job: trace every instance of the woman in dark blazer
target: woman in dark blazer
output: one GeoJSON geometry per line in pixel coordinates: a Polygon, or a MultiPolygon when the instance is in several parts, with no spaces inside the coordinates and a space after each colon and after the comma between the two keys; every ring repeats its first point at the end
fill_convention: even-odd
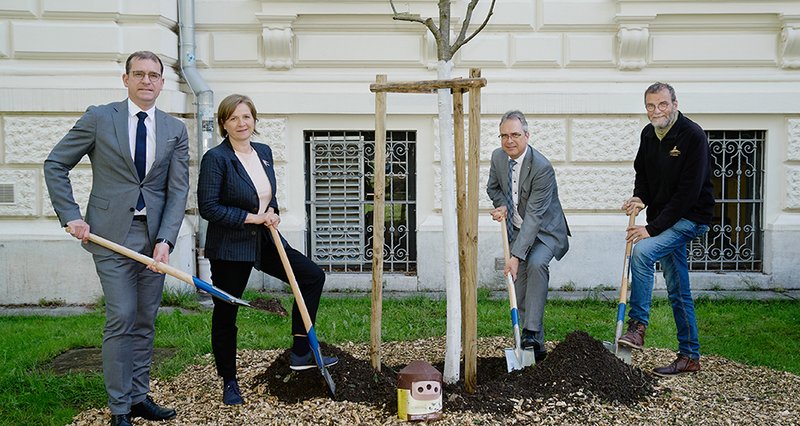
{"type": "MultiPolygon", "coordinates": [[[[267,226],[277,227],[280,222],[278,204],[275,194],[276,182],[271,148],[264,144],[252,142],[249,138],[256,133],[257,110],[250,97],[234,94],[225,98],[219,105],[217,119],[220,132],[225,139],[217,146],[207,151],[202,158],[198,186],[198,203],[201,216],[208,221],[204,256],[210,260],[213,285],[237,297],[242,296],[253,268],[284,281],[289,281],[267,226]]],[[[214,299],[211,339],[217,371],[223,380],[223,403],[230,405],[243,404],[236,376],[236,320],[238,306],[214,299]]],[[[312,261],[281,238],[311,318],[315,320],[325,278],[324,272],[312,261]]],[[[302,318],[295,302],[292,311],[292,332],[294,339],[290,357],[291,369],[300,370],[316,367],[315,361],[310,349],[302,318]]],[[[334,365],[338,360],[333,357],[325,357],[325,365],[334,365]]]]}

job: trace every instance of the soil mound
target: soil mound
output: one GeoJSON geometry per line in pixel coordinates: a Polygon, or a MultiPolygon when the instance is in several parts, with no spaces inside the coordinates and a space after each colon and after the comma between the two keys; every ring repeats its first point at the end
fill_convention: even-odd
{"type": "Polygon", "coordinates": [[[266,299],[262,298],[258,298],[249,302],[251,307],[260,310],[276,314],[282,317],[286,317],[288,313],[279,300],[275,298],[266,299]]]}
{"type": "MultiPolygon", "coordinates": [[[[444,387],[444,410],[495,413],[499,411],[511,411],[516,404],[537,405],[545,399],[554,397],[560,400],[586,401],[597,400],[633,405],[654,393],[655,378],[634,367],[625,364],[604,348],[603,344],[582,331],[574,331],[551,351],[546,359],[533,367],[507,373],[505,357],[478,358],[477,369],[478,390],[473,394],[465,393],[463,381],[444,387]]],[[[366,360],[358,359],[334,346],[321,344],[322,354],[337,356],[340,363],[328,369],[336,385],[336,400],[358,402],[380,407],[393,413],[397,407],[397,374],[405,365],[389,366],[384,364],[380,372],[376,372],[366,360]]],[[[288,350],[278,357],[265,371],[254,378],[255,384],[265,384],[268,392],[283,401],[292,403],[318,397],[327,398],[327,386],[317,368],[294,373],[289,367],[288,350]]],[[[433,366],[443,372],[443,362],[433,366]]]]}
{"type": "Polygon", "coordinates": [[[655,378],[645,373],[641,369],[625,364],[605,348],[602,343],[582,331],[573,331],[561,342],[535,370],[535,380],[543,387],[543,391],[550,391],[555,394],[569,394],[579,392],[589,393],[607,402],[619,402],[630,405],[652,394],[654,390],[655,378]]]}
{"type": "MultiPolygon", "coordinates": [[[[322,355],[339,357],[339,363],[327,369],[336,385],[336,400],[366,403],[379,406],[387,405],[387,409],[396,409],[397,371],[383,364],[380,372],[375,371],[368,360],[360,360],[332,345],[320,343],[322,355]]],[[[254,377],[255,384],[265,384],[268,392],[283,401],[293,403],[317,397],[328,397],[327,386],[318,368],[299,371],[292,371],[289,366],[289,350],[287,349],[262,373],[254,377]]]]}

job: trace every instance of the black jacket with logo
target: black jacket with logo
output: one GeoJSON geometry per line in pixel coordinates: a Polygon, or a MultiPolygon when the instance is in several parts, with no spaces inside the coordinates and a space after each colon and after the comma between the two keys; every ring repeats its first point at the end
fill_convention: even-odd
{"type": "Polygon", "coordinates": [[[636,173],[634,195],[640,198],[647,206],[647,222],[646,229],[651,236],[657,235],[671,227],[681,219],[685,218],[699,224],[710,224],[714,214],[714,197],[711,179],[711,162],[707,138],[702,128],[679,112],[677,120],[662,141],[658,139],[653,125],[649,124],[642,130],[640,146],[634,164],[636,173]]]}

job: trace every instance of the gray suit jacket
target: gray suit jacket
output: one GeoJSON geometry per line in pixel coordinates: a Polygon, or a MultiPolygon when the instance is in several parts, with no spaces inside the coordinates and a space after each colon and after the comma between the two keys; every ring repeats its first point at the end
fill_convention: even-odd
{"type": "MultiPolygon", "coordinates": [[[[148,236],[152,245],[157,238],[164,238],[175,244],[184,215],[189,187],[188,166],[188,134],[183,122],[157,109],[155,115],[156,145],[154,162],[141,183],[138,177],[130,150],[128,126],[128,103],[124,101],[90,107],[53,149],[44,163],[44,175],[51,200],[62,226],[73,220],[82,218],[80,208],[74,199],[69,172],[86,154],[90,157],[93,181],[85,219],[93,233],[121,244],[129,231],[141,188],[147,209],[148,236]]],[[[112,252],[89,242],[84,248],[95,254],[107,254],[112,252]]]]}
{"type": "MultiPolygon", "coordinates": [[[[554,170],[551,164],[541,153],[529,146],[528,151],[520,171],[520,183],[518,203],[520,215],[523,219],[522,227],[514,238],[511,248],[511,255],[526,260],[537,238],[552,250],[557,260],[561,259],[569,249],[568,235],[569,229],[560,203],[554,170]]],[[[510,189],[508,183],[508,155],[500,148],[496,148],[492,155],[489,178],[487,186],[487,192],[495,207],[507,204],[506,195],[510,189]]]]}

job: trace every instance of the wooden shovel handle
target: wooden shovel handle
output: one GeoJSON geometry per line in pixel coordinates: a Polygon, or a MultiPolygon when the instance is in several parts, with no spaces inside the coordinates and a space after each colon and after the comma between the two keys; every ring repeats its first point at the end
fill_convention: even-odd
{"type": "MultiPolygon", "coordinates": [[[[627,296],[628,276],[628,271],[630,267],[630,259],[633,243],[632,241],[627,241],[626,244],[625,256],[622,274],[619,299],[619,303],[626,303],[627,296]]],[[[633,213],[629,215],[628,227],[626,229],[634,226],[639,212],[646,206],[641,203],[635,203],[633,213]]]]}
{"type": "Polygon", "coordinates": [[[313,325],[298,284],[288,259],[285,249],[282,244],[280,236],[276,228],[272,226],[268,226],[272,236],[273,241],[279,254],[280,259],[287,275],[288,280],[300,313],[304,323],[307,332],[313,325]]]}
{"type": "MultiPolygon", "coordinates": [[[[94,234],[89,233],[89,241],[146,265],[155,267],[159,272],[167,274],[187,283],[194,285],[193,280],[191,275],[181,270],[164,263],[158,262],[147,256],[94,234]]],[[[65,228],[69,233],[69,227],[65,228]]]]}
{"type": "MultiPolygon", "coordinates": [[[[506,221],[505,217],[500,221],[501,227],[501,231],[502,239],[504,250],[504,257],[506,264],[510,259],[510,247],[508,239],[508,235],[506,221]]],[[[509,302],[512,309],[517,309],[516,295],[515,291],[514,282],[510,272],[506,276],[508,294],[509,296],[509,302]]]]}
{"type": "Polygon", "coordinates": [[[510,247],[508,239],[508,234],[506,220],[507,220],[504,216],[501,220],[501,227],[502,239],[504,251],[504,258],[507,263],[510,259],[510,247]]]}

